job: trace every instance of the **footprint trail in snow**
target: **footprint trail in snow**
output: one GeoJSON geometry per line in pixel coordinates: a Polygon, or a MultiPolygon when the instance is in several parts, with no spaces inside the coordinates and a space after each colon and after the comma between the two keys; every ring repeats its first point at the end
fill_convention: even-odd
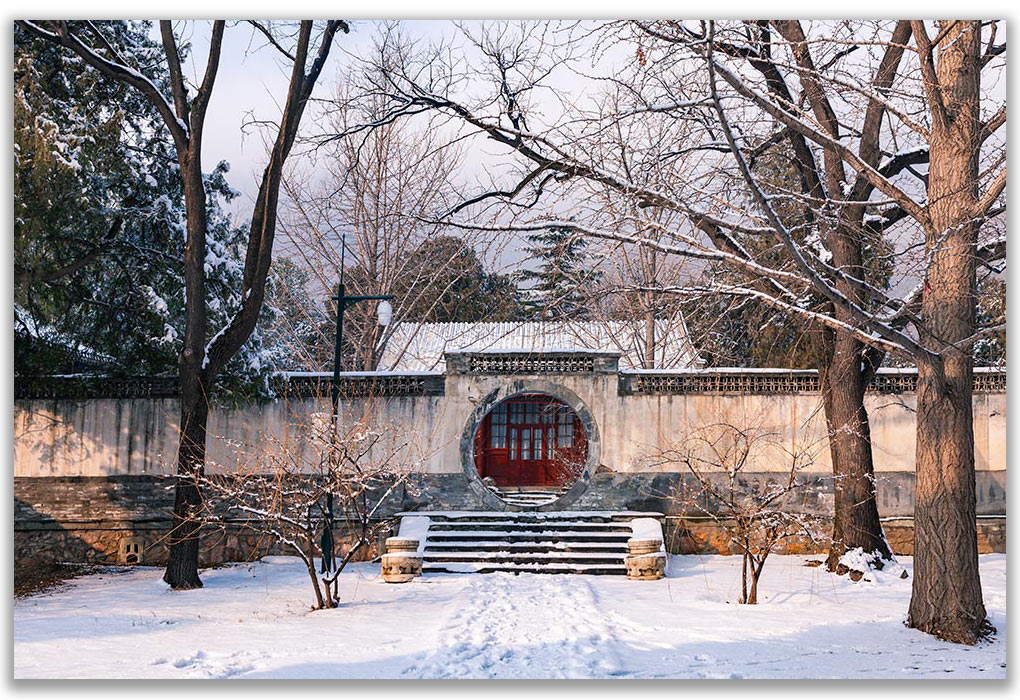
{"type": "Polygon", "coordinates": [[[620,661],[614,650],[616,644],[611,623],[599,608],[590,584],[581,576],[496,573],[474,577],[456,601],[465,603],[450,610],[451,618],[441,627],[436,649],[403,671],[405,676],[431,678],[593,678],[621,675],[620,661]]]}

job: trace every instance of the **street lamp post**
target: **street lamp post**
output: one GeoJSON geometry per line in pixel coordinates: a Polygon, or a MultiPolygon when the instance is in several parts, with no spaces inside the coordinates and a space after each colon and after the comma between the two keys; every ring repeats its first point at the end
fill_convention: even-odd
{"type": "Polygon", "coordinates": [[[343,334],[343,317],[346,307],[361,301],[374,300],[380,301],[377,311],[378,324],[384,327],[388,326],[392,318],[392,306],[390,302],[394,297],[390,295],[346,295],[344,285],[342,281],[338,284],[337,295],[330,297],[337,302],[337,318],[335,344],[334,365],[332,384],[332,406],[334,417],[337,413],[339,397],[341,364],[341,357],[343,334]]]}
{"type": "MultiPolygon", "coordinates": [[[[337,317],[332,391],[331,440],[336,441],[337,437],[336,433],[339,420],[338,410],[340,382],[342,341],[343,337],[343,317],[346,307],[361,301],[378,300],[377,316],[379,325],[384,327],[388,326],[392,318],[392,295],[346,295],[343,281],[338,284],[337,295],[330,297],[337,302],[337,317]]],[[[319,506],[323,514],[323,529],[320,539],[322,558],[321,572],[326,584],[326,595],[331,598],[335,596],[337,583],[335,567],[333,527],[334,523],[333,496],[329,492],[326,499],[326,507],[319,506]]]]}

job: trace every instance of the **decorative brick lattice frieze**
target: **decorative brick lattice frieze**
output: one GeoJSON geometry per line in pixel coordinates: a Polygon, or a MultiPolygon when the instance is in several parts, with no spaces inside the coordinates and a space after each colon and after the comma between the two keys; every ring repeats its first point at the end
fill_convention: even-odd
{"type": "Polygon", "coordinates": [[[106,398],[119,399],[150,398],[175,398],[179,396],[179,380],[176,376],[168,377],[42,377],[15,377],[15,399],[89,400],[106,398]]]}
{"type": "MultiPolygon", "coordinates": [[[[342,376],[339,383],[339,393],[341,398],[361,398],[381,396],[411,396],[442,395],[444,388],[443,376],[439,375],[406,374],[382,374],[374,375],[367,373],[363,375],[349,376],[342,376]]],[[[331,377],[319,376],[311,377],[291,377],[284,381],[280,381],[276,390],[279,395],[291,397],[320,396],[330,396],[332,384],[331,377]]]]}
{"type": "Polygon", "coordinates": [[[817,374],[787,374],[777,375],[724,373],[726,374],[706,374],[702,373],[682,374],[675,373],[663,374],[653,374],[649,373],[625,376],[621,380],[621,393],[632,394],[676,394],[699,393],[769,393],[782,394],[819,391],[817,374]]]}
{"type": "Polygon", "coordinates": [[[484,355],[471,355],[468,359],[468,369],[471,374],[526,374],[569,373],[587,373],[595,371],[595,361],[593,356],[554,356],[523,354],[489,354],[484,355]]]}
{"type": "Polygon", "coordinates": [[[1003,371],[976,372],[974,376],[974,391],[984,393],[1004,393],[1006,390],[1006,373],[1004,369],[1003,371]]]}
{"type": "MultiPolygon", "coordinates": [[[[23,400],[65,400],[78,401],[94,399],[142,399],[177,398],[180,394],[178,377],[15,377],[15,398],[23,400]]],[[[442,395],[444,388],[443,375],[409,374],[379,374],[365,373],[358,375],[343,375],[340,382],[340,397],[357,398],[379,396],[409,396],[442,395]]],[[[274,378],[272,385],[275,395],[283,397],[329,397],[331,392],[331,376],[316,374],[274,378]]]]}
{"type": "MultiPolygon", "coordinates": [[[[738,394],[786,394],[820,392],[818,373],[812,370],[776,371],[775,372],[748,370],[747,372],[731,371],[722,372],[638,373],[620,375],[620,394],[680,394],[703,393],[738,394]]],[[[917,387],[917,372],[895,370],[876,373],[867,391],[892,394],[915,392],[917,387]]],[[[979,370],[974,373],[974,391],[978,393],[1000,393],[1005,391],[1006,370],[979,370]]]]}
{"type": "MultiPolygon", "coordinates": [[[[778,370],[712,371],[701,370],[686,372],[629,372],[618,375],[620,395],[713,393],[724,394],[789,394],[819,392],[818,374],[813,370],[778,370]]],[[[179,379],[175,377],[15,377],[15,398],[21,400],[61,400],[175,398],[179,396],[179,379]]],[[[454,374],[507,375],[616,374],[618,356],[609,354],[561,353],[522,353],[448,353],[448,371],[454,374]]],[[[445,377],[440,374],[408,373],[363,373],[342,375],[339,395],[350,398],[443,395],[445,377]]],[[[297,397],[327,397],[331,391],[331,376],[327,374],[277,376],[272,385],[277,396],[297,397]]],[[[884,370],[876,374],[869,387],[870,392],[895,394],[916,392],[917,370],[884,370]]],[[[975,369],[973,386],[976,393],[1003,393],[1006,389],[1006,369],[975,369]]]]}

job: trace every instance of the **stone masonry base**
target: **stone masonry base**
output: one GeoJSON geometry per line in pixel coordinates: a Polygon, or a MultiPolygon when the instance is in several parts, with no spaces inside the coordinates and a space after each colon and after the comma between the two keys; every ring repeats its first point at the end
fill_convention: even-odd
{"type": "MultiPolygon", "coordinates": [[[[666,548],[672,553],[691,554],[733,554],[737,551],[730,545],[724,528],[712,522],[669,517],[665,525],[666,548]]],[[[981,517],[977,522],[979,554],[1006,552],[1006,517],[981,517]]],[[[883,528],[891,548],[896,555],[909,556],[914,552],[914,534],[913,519],[904,517],[884,520],[883,528]]],[[[776,552],[787,554],[819,554],[826,551],[825,542],[812,542],[805,537],[788,539],[776,552]]]]}
{"type": "MultiPolygon", "coordinates": [[[[164,565],[167,557],[166,534],[170,523],[165,528],[132,527],[130,523],[120,523],[109,527],[24,529],[16,529],[14,536],[15,558],[47,561],[123,565],[127,564],[164,565]]],[[[200,553],[200,565],[208,566],[231,562],[252,561],[269,554],[293,554],[239,526],[220,531],[205,532],[200,553]]],[[[715,524],[695,521],[681,522],[679,518],[668,518],[665,532],[667,549],[672,553],[693,554],[733,554],[723,529],[715,524]]],[[[978,521],[979,552],[1006,552],[1006,518],[983,518],[978,521]]],[[[884,522],[885,531],[894,553],[907,556],[913,553],[913,520],[904,518],[884,522]]],[[[788,541],[777,553],[802,554],[822,554],[825,550],[824,543],[814,543],[801,539],[788,541]]],[[[355,559],[368,560],[383,552],[376,541],[355,559]]],[[[340,527],[339,551],[345,551],[353,539],[344,536],[340,527]]],[[[384,522],[382,536],[396,529],[389,529],[384,522]]]]}
{"type": "MultiPolygon", "coordinates": [[[[15,558],[84,563],[162,565],[167,557],[166,535],[169,530],[173,502],[172,479],[148,476],[124,476],[116,477],[18,477],[14,479],[14,530],[15,558]]],[[[661,495],[670,492],[672,475],[608,475],[595,477],[574,510],[639,510],[666,512],[666,547],[672,553],[731,553],[723,529],[711,522],[670,511],[670,502],[661,495]]],[[[388,518],[403,510],[481,510],[463,475],[434,475],[423,478],[422,488],[396,496],[381,517],[388,518]]],[[[895,554],[913,554],[912,496],[912,475],[884,475],[880,485],[879,506],[888,540],[895,554]]],[[[267,554],[288,554],[238,523],[215,531],[207,530],[203,536],[200,557],[202,566],[256,559],[267,554]]],[[[978,474],[979,549],[982,553],[1006,551],[1004,472],[978,474]]],[[[814,553],[824,551],[824,544],[801,540],[789,542],[783,551],[791,553],[814,553]]],[[[815,514],[831,512],[831,494],[821,491],[816,494],[815,514]]],[[[396,522],[382,520],[379,537],[392,534],[396,522]]],[[[351,540],[338,526],[339,551],[345,551],[351,540]]],[[[362,552],[362,557],[371,558],[381,553],[377,543],[362,552]]]]}

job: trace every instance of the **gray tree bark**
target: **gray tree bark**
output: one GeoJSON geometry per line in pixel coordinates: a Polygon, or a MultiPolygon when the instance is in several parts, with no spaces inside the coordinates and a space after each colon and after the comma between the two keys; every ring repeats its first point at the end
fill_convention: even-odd
{"type": "MultiPolygon", "coordinates": [[[[929,225],[925,233],[930,263],[923,289],[921,341],[938,355],[919,364],[917,428],[914,575],[908,625],[948,641],[974,644],[988,628],[978,572],[974,445],[972,405],[973,357],[968,339],[976,332],[976,265],[980,132],[980,22],[944,22],[939,22],[943,36],[936,47],[937,61],[931,56],[925,81],[932,113],[929,179],[929,225]]],[[[924,52],[925,37],[918,36],[919,49],[924,52]]]]}

